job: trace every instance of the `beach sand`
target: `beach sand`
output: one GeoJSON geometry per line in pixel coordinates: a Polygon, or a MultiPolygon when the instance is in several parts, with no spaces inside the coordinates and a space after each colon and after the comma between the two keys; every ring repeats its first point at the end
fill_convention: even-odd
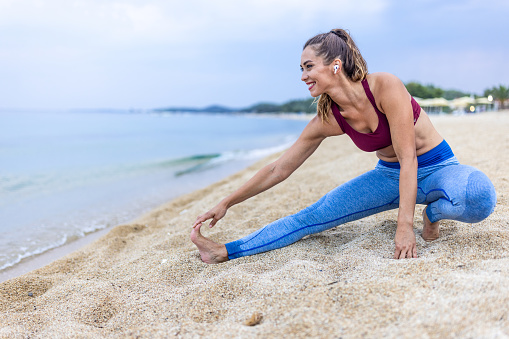
{"type": "MultiPolygon", "coordinates": [[[[422,240],[421,205],[416,208],[414,228],[416,234],[419,259],[392,260],[397,211],[390,211],[346,224],[306,238],[285,248],[216,265],[201,263],[196,247],[189,240],[191,226],[198,215],[205,212],[251,177],[260,168],[279,156],[274,155],[220,182],[172,201],[128,224],[119,226],[95,242],[44,267],[0,284],[0,338],[111,337],[153,338],[168,337],[343,337],[501,338],[509,336],[509,200],[509,112],[458,116],[433,116],[432,120],[462,163],[474,166],[485,172],[495,185],[498,197],[497,207],[489,218],[477,225],[443,220],[440,239],[428,243],[422,240]]],[[[202,228],[204,235],[223,243],[240,238],[276,219],[298,211],[314,202],[334,187],[374,167],[377,160],[374,154],[359,151],[346,136],[327,139],[309,160],[285,182],[229,210],[225,218],[212,229],[202,228]]]]}

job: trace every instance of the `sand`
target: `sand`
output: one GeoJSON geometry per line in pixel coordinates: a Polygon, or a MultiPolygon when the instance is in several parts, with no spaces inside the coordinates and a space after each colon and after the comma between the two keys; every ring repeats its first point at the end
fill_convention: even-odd
{"type": "MultiPolygon", "coordinates": [[[[189,240],[190,228],[197,215],[206,211],[252,176],[257,170],[279,156],[274,155],[220,182],[172,201],[128,224],[119,226],[97,241],[44,267],[0,284],[0,338],[113,337],[151,338],[168,337],[268,337],[377,338],[381,337],[460,338],[509,338],[509,143],[509,111],[474,115],[432,117],[433,122],[452,147],[461,163],[477,166],[490,177],[497,190],[498,202],[494,213],[482,223],[472,224],[450,221],[443,221],[439,240],[427,243],[421,239],[421,206],[417,206],[414,227],[417,238],[419,259],[392,260],[397,211],[389,211],[310,236],[285,248],[216,265],[201,263],[196,247],[189,240]]],[[[329,138],[306,163],[284,183],[231,209],[215,227],[204,231],[205,235],[224,243],[241,237],[276,219],[297,211],[314,202],[332,188],[374,167],[376,155],[358,151],[347,137],[329,138]]]]}

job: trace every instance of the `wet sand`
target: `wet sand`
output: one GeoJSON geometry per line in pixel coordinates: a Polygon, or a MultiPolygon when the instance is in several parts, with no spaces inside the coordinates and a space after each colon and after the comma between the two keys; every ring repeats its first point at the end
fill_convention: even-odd
{"type": "MultiPolygon", "coordinates": [[[[495,212],[485,221],[475,224],[447,221],[442,222],[440,239],[428,243],[422,240],[421,205],[416,208],[414,227],[417,238],[419,259],[392,260],[397,211],[390,211],[346,224],[306,238],[285,248],[216,265],[206,265],[200,261],[197,249],[189,240],[191,226],[197,215],[206,211],[252,176],[259,168],[278,157],[274,155],[240,172],[206,188],[178,198],[125,225],[118,226],[97,241],[46,266],[0,284],[0,338],[47,337],[278,337],[423,337],[427,338],[470,337],[496,338],[509,336],[509,132],[509,112],[459,116],[435,116],[431,119],[453,149],[460,162],[480,168],[493,181],[499,198],[495,212]]],[[[376,155],[359,151],[346,136],[327,139],[309,160],[284,183],[233,208],[213,229],[202,228],[204,235],[223,243],[237,239],[280,217],[296,212],[314,202],[334,187],[374,167],[376,155]]]]}

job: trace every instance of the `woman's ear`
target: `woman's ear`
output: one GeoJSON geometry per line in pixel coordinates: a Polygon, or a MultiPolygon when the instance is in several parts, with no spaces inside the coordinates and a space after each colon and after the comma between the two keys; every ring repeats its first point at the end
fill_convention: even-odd
{"type": "Polygon", "coordinates": [[[336,59],[332,62],[333,68],[334,75],[335,74],[341,73],[342,63],[340,59],[336,59]]]}

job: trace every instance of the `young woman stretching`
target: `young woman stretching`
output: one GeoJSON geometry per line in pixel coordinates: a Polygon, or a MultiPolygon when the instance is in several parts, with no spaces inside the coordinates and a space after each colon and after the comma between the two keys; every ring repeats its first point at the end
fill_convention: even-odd
{"type": "Polygon", "coordinates": [[[319,98],[316,116],[308,124],[298,139],[277,161],[262,168],[255,176],[209,211],[199,216],[193,226],[191,239],[198,248],[203,262],[217,263],[290,245],[307,235],[323,231],[347,222],[399,207],[395,240],[394,259],[416,258],[416,240],[413,228],[415,204],[427,205],[423,213],[423,237],[427,242],[439,237],[439,220],[450,219],[470,223],[479,222],[492,213],[496,203],[496,195],[493,185],[486,175],[472,167],[459,164],[450,147],[435,129],[427,115],[410,95],[401,81],[393,75],[386,73],[368,74],[366,63],[349,34],[341,29],[335,29],[328,33],[320,34],[306,41],[301,58],[302,80],[306,83],[311,95],[319,98]],[[375,152],[379,160],[374,169],[334,189],[314,204],[293,215],[282,218],[243,238],[223,245],[202,236],[199,229],[208,218],[212,227],[226,214],[227,209],[274,186],[289,177],[318,147],[326,137],[347,134],[362,151],[375,152]]]}

